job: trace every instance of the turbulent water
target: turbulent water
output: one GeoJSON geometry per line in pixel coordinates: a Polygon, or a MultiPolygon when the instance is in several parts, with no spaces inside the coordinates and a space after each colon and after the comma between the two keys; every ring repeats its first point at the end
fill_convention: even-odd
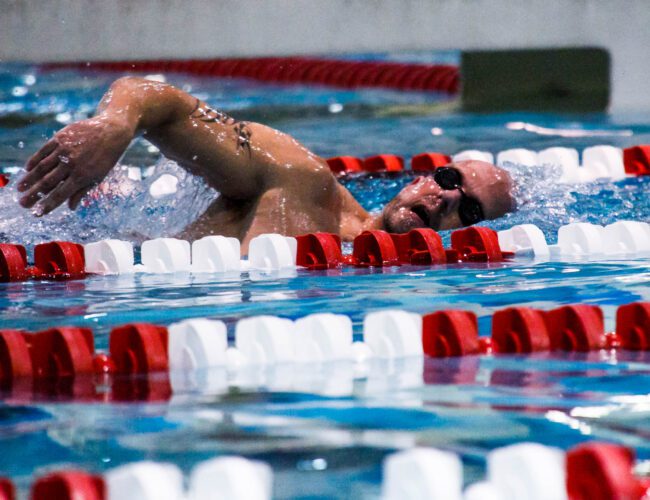
{"type": "MultiPolygon", "coordinates": [[[[645,116],[623,115],[550,115],[526,113],[494,115],[475,115],[453,112],[442,95],[375,91],[364,91],[272,86],[169,74],[170,82],[241,118],[262,121],[289,133],[323,157],[347,154],[362,156],[388,152],[408,157],[424,151],[456,152],[465,149],[480,149],[495,152],[515,146],[539,150],[551,146],[583,148],[597,144],[611,144],[621,147],[650,141],[650,119],[645,116]]],[[[18,205],[14,183],[25,160],[53,133],[70,122],[90,116],[115,74],[69,71],[43,72],[28,66],[0,65],[0,170],[13,172],[11,184],[0,190],[0,240],[32,244],[45,240],[66,239],[84,242],[110,237],[138,242],[145,238],[174,235],[199,215],[217,195],[200,180],[164,158],[146,141],[137,140],[107,180],[86,198],[81,208],[73,213],[63,207],[43,218],[36,218],[18,205]],[[154,199],[149,193],[150,185],[166,173],[179,179],[177,193],[154,199]],[[135,166],[151,174],[141,181],[129,179],[127,166],[135,166]]],[[[564,224],[580,221],[604,224],[623,219],[647,220],[650,213],[650,188],[646,179],[629,179],[616,183],[603,181],[575,186],[558,184],[559,171],[555,168],[508,165],[517,185],[518,211],[499,220],[483,223],[498,230],[522,223],[536,223],[553,243],[558,228],[564,224]]],[[[377,211],[412,179],[412,175],[354,175],[341,180],[368,211],[377,211]]]]}
{"type": "Polygon", "coordinates": [[[166,159],[161,159],[155,164],[152,174],[141,180],[134,180],[128,177],[128,165],[117,165],[106,180],[86,196],[77,210],[72,212],[64,205],[41,219],[34,216],[16,202],[20,196],[12,183],[0,192],[0,240],[8,242],[19,242],[28,246],[44,241],[59,240],[70,240],[84,243],[109,238],[125,239],[137,243],[149,238],[175,235],[202,213],[218,194],[200,179],[189,174],[174,162],[166,159]],[[172,175],[178,179],[177,193],[156,198],[149,193],[150,186],[164,175],[172,175]]]}

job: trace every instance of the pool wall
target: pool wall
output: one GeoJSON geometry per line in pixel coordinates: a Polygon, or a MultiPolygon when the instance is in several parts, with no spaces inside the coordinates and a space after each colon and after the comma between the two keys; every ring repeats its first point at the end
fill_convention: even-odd
{"type": "Polygon", "coordinates": [[[650,78],[650,33],[646,28],[650,23],[650,10],[644,0],[629,0],[621,9],[618,2],[560,0],[552,2],[534,0],[514,6],[506,0],[491,1],[441,0],[429,1],[407,0],[400,2],[384,0],[333,0],[328,2],[275,0],[265,2],[224,0],[217,2],[199,0],[190,4],[176,0],[161,0],[101,2],[97,0],[53,0],[43,3],[24,0],[2,0],[0,22],[0,61],[65,61],[188,58],[298,54],[330,54],[357,51],[376,51],[574,47],[603,47],[612,55],[612,109],[650,108],[646,83],[650,78]]]}

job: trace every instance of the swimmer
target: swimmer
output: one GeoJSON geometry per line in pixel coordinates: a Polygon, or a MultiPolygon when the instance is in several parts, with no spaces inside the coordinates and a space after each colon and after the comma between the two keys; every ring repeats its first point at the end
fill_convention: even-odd
{"type": "Polygon", "coordinates": [[[170,85],[133,77],[125,77],[114,82],[99,104],[96,116],[69,125],[59,131],[28,160],[25,174],[19,182],[20,204],[39,216],[45,215],[66,201],[73,210],[85,194],[104,179],[136,136],[140,134],[159,148],[162,153],[193,174],[201,177],[220,194],[210,207],[178,236],[190,240],[213,234],[238,237],[245,255],[251,238],[263,233],[279,233],[292,236],[313,232],[338,233],[344,241],[350,241],[364,230],[380,229],[401,234],[415,228],[428,227],[438,230],[452,229],[499,217],[514,209],[511,179],[507,172],[488,163],[477,161],[461,161],[441,168],[429,176],[418,177],[387,204],[381,214],[369,214],[335,178],[325,160],[310,151],[290,136],[259,123],[239,121],[170,85]]]}

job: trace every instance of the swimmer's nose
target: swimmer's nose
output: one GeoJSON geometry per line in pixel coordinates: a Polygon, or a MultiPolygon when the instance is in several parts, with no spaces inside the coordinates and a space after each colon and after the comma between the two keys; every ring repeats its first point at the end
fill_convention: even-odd
{"type": "Polygon", "coordinates": [[[443,190],[441,194],[442,199],[444,203],[443,206],[444,208],[443,215],[446,216],[453,213],[457,211],[460,202],[462,198],[461,192],[457,189],[452,190],[443,190]]]}

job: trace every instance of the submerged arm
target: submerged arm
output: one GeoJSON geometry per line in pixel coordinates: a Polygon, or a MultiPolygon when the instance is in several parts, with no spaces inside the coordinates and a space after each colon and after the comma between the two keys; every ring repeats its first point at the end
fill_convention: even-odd
{"type": "Polygon", "coordinates": [[[251,148],[251,127],[244,122],[238,122],[224,114],[215,111],[188,94],[169,85],[137,78],[127,77],[116,81],[102,99],[95,117],[69,125],[61,130],[27,161],[27,172],[18,185],[18,190],[25,193],[19,202],[26,207],[34,207],[35,216],[49,212],[68,199],[71,208],[75,208],[83,196],[106,176],[122,155],[134,137],[141,134],[158,146],[163,153],[194,173],[202,176],[224,195],[236,199],[249,199],[260,193],[268,176],[268,162],[254,160],[251,148]]]}

